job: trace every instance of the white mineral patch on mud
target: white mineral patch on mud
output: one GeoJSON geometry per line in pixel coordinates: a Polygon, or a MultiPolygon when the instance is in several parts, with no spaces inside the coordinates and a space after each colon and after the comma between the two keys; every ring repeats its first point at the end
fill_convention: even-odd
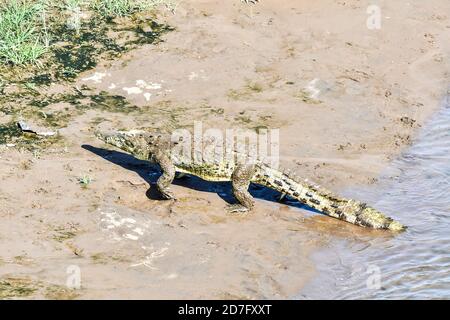
{"type": "Polygon", "coordinates": [[[138,240],[139,238],[138,236],[130,234],[127,234],[123,235],[124,238],[132,240],[138,240]]]}
{"type": "Polygon", "coordinates": [[[107,73],[95,72],[92,76],[88,77],[82,78],[83,81],[92,81],[96,83],[101,83],[103,78],[109,75],[107,73]]]}
{"type": "Polygon", "coordinates": [[[152,83],[154,82],[147,83],[146,81],[142,80],[137,80],[136,83],[137,86],[143,89],[150,90],[157,90],[162,88],[162,85],[159,83],[152,83]]]}
{"type": "MultiPolygon", "coordinates": [[[[133,95],[137,95],[142,94],[146,101],[150,101],[150,100],[153,95],[153,93],[147,91],[154,91],[162,89],[162,84],[160,83],[151,82],[147,82],[144,80],[136,80],[136,86],[132,87],[125,87],[122,89],[128,93],[126,94],[133,95]]],[[[157,95],[161,94],[161,91],[157,91],[156,94],[157,95]]],[[[167,90],[164,91],[167,92],[167,90]]]]}
{"type": "Polygon", "coordinates": [[[124,217],[115,211],[100,211],[101,219],[100,219],[102,228],[108,231],[112,232],[112,236],[114,240],[120,241],[123,239],[127,239],[135,241],[138,240],[143,236],[144,236],[149,227],[149,222],[142,222],[138,223],[134,218],[124,217]]]}
{"type": "Polygon", "coordinates": [[[127,94],[131,95],[132,94],[141,94],[143,92],[141,88],[137,87],[124,87],[123,90],[127,92],[127,94]]]}
{"type": "Polygon", "coordinates": [[[191,81],[196,79],[207,80],[208,80],[208,77],[204,75],[205,71],[204,70],[200,70],[199,73],[195,72],[191,72],[188,76],[188,79],[191,81]]]}
{"type": "Polygon", "coordinates": [[[144,92],[144,98],[147,100],[145,101],[150,101],[150,99],[152,95],[151,93],[146,92],[145,94],[144,92]]]}

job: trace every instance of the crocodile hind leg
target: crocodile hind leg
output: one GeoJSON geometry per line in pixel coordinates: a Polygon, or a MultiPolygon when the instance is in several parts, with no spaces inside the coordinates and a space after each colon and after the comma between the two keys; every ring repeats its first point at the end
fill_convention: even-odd
{"type": "Polygon", "coordinates": [[[162,153],[158,152],[153,157],[156,163],[160,166],[163,173],[158,179],[156,185],[158,190],[161,194],[163,198],[168,200],[171,199],[175,199],[173,194],[169,188],[175,177],[176,170],[174,165],[171,160],[170,157],[162,153]]]}
{"type": "Polygon", "coordinates": [[[249,185],[252,178],[255,172],[255,165],[238,165],[235,169],[232,175],[231,179],[232,183],[233,193],[235,197],[239,203],[232,205],[228,208],[229,212],[246,212],[250,210],[254,207],[254,201],[252,196],[248,191],[249,185]]]}

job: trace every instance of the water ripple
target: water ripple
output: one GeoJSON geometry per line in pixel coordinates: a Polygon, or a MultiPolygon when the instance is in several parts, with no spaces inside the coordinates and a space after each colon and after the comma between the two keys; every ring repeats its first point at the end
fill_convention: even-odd
{"type": "Polygon", "coordinates": [[[379,187],[366,190],[352,190],[351,195],[374,204],[379,209],[390,214],[410,227],[407,232],[392,238],[380,239],[376,238],[362,241],[339,240],[331,241],[332,246],[317,255],[319,276],[306,287],[301,296],[312,298],[348,299],[437,299],[450,298],[450,105],[445,105],[442,109],[424,128],[418,139],[411,148],[395,161],[383,175],[379,187]],[[371,278],[377,273],[380,286],[370,284],[371,278]]]}

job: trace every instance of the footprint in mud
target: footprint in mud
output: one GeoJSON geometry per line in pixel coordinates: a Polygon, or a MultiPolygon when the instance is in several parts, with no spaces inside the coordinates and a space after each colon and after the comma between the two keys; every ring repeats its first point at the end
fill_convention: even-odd
{"type": "Polygon", "coordinates": [[[441,75],[444,69],[442,67],[443,58],[440,50],[430,50],[422,56],[416,60],[411,63],[409,67],[409,72],[415,80],[422,82],[428,82],[432,79],[436,79],[436,81],[443,78],[441,75]]]}

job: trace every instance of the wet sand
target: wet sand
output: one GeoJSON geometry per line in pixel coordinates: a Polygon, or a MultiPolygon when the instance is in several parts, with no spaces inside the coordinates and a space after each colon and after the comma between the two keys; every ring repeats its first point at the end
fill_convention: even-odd
{"type": "MultiPolygon", "coordinates": [[[[179,5],[175,15],[165,14],[159,18],[177,29],[165,35],[163,43],[141,47],[114,62],[107,62],[77,79],[76,86],[87,84],[95,90],[124,96],[143,113],[130,115],[104,110],[91,110],[77,117],[60,131],[67,144],[36,155],[2,147],[0,158],[0,277],[25,279],[35,290],[31,298],[127,298],[146,299],[171,298],[293,298],[316,272],[309,255],[336,237],[387,237],[385,233],[367,230],[313,213],[294,203],[276,203],[276,193],[253,188],[258,200],[254,212],[245,217],[229,215],[224,206],[232,200],[229,184],[206,183],[191,177],[177,181],[173,188],[179,199],[175,202],[158,200],[151,182],[157,178],[156,171],[146,164],[107,147],[93,137],[92,131],[99,128],[169,128],[192,125],[194,120],[201,120],[206,128],[279,128],[281,165],[336,192],[348,187],[376,184],[378,175],[409,143],[424,122],[438,107],[449,80],[448,62],[450,23],[446,12],[450,12],[447,1],[382,3],[382,26],[380,30],[366,29],[367,3],[356,1],[265,1],[251,8],[234,1],[193,1],[179,5]],[[67,292],[65,288],[69,266],[79,266],[81,273],[81,290],[67,292]],[[80,186],[77,179],[85,175],[93,179],[85,189],[80,186]]],[[[62,105],[51,105],[44,108],[57,109],[62,105]]]]}

